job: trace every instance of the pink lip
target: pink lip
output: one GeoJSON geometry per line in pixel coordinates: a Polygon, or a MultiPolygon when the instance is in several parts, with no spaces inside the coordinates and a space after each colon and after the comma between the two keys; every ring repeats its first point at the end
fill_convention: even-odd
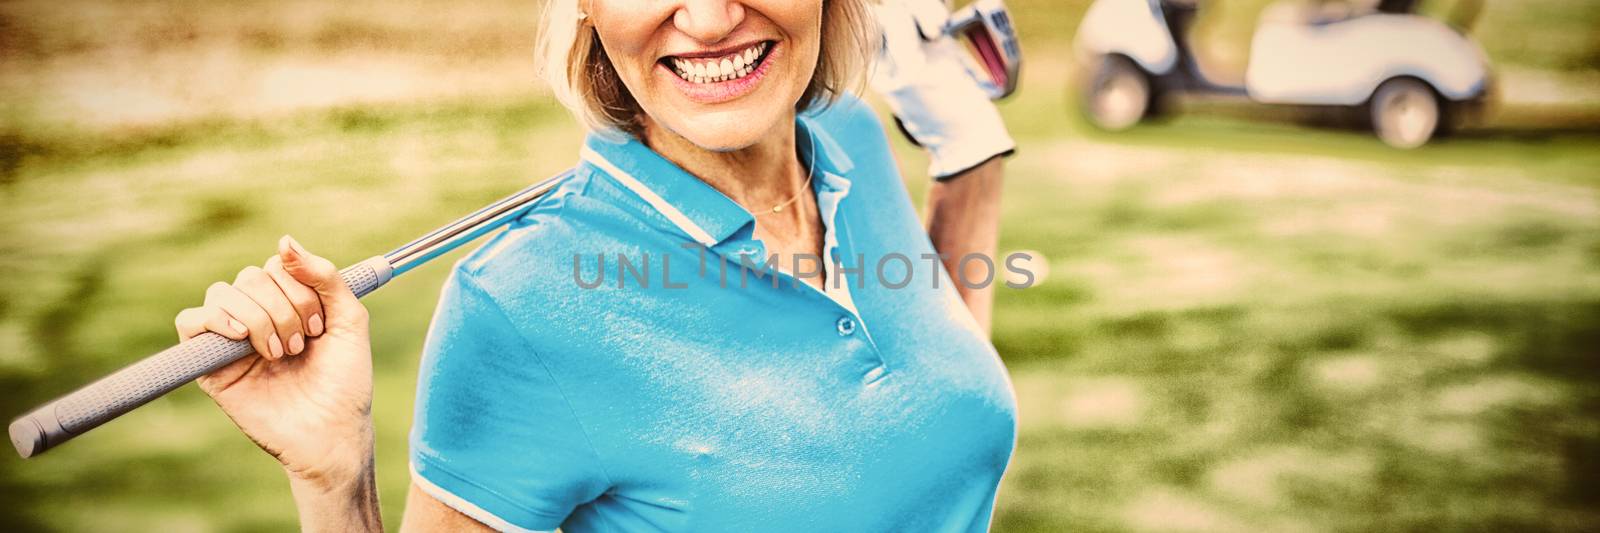
{"type": "Polygon", "coordinates": [[[706,105],[722,103],[737,99],[754,91],[763,79],[778,55],[783,52],[780,43],[774,43],[759,67],[749,75],[739,79],[703,84],[698,84],[682,79],[664,65],[658,63],[657,68],[659,75],[667,77],[689,100],[706,105]]]}

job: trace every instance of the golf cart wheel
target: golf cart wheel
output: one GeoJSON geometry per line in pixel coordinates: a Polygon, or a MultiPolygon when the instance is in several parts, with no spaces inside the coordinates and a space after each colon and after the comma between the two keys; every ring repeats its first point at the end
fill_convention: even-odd
{"type": "Polygon", "coordinates": [[[1385,82],[1375,91],[1370,103],[1370,116],[1374,133],[1385,143],[1396,148],[1407,149],[1415,148],[1427,143],[1441,129],[1442,113],[1440,102],[1431,87],[1419,80],[1412,78],[1395,78],[1385,82]]]}
{"type": "Polygon", "coordinates": [[[1150,112],[1153,95],[1151,81],[1148,75],[1128,58],[1117,55],[1107,55],[1101,62],[1084,94],[1084,107],[1086,116],[1093,125],[1103,130],[1115,132],[1125,130],[1145,119],[1150,112]]]}

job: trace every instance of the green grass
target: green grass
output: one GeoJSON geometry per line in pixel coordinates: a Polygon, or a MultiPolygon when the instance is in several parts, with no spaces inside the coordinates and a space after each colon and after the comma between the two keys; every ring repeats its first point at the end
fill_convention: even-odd
{"type": "MultiPolygon", "coordinates": [[[[1595,525],[1596,407],[1600,407],[1600,221],[1591,137],[1474,137],[1405,154],[1389,151],[1364,136],[1194,116],[1112,137],[1062,127],[1049,135],[1019,118],[1022,152],[1009,163],[1004,249],[1036,249],[1049,258],[1050,277],[1035,289],[1000,293],[994,340],[1013,370],[1024,418],[1018,453],[1000,496],[996,528],[1003,531],[1170,529],[1430,529],[1437,526],[1581,529],[1595,525]]],[[[205,284],[266,256],[277,234],[291,233],[343,263],[386,247],[572,163],[578,140],[564,112],[536,98],[315,112],[282,120],[202,125],[119,135],[42,136],[5,188],[0,365],[1,408],[11,413],[171,342],[170,316],[197,301],[205,284]]],[[[8,520],[46,529],[279,530],[293,527],[292,505],[276,465],[246,442],[197,390],[187,388],[36,461],[0,459],[8,520]]],[[[380,480],[388,520],[397,522],[405,484],[405,446],[417,354],[448,257],[374,296],[380,480]]],[[[1007,112],[1058,113],[1043,105],[1020,101],[1007,112]]],[[[920,168],[920,155],[901,145],[903,165],[920,168]]]]}
{"type": "MultiPolygon", "coordinates": [[[[1023,421],[1018,450],[997,502],[996,531],[1257,530],[1596,530],[1600,523],[1600,296],[1600,132],[1516,127],[1475,130],[1413,152],[1393,151],[1360,132],[1312,129],[1261,119],[1250,109],[1190,114],[1114,136],[1088,130],[1073,112],[1067,39],[1085,2],[1016,1],[1018,12],[1056,14],[1020,18],[1031,58],[1023,90],[1003,107],[1021,150],[1008,164],[1003,250],[1035,249],[1049,259],[1050,275],[1036,288],[998,294],[994,341],[1013,372],[1023,421]]],[[[171,316],[199,301],[204,287],[264,258],[284,232],[344,265],[378,252],[575,162],[579,136],[565,112],[537,94],[356,106],[247,118],[224,115],[150,126],[90,127],[45,120],[30,107],[47,94],[0,97],[0,391],[0,413],[13,414],[171,343],[171,316]]],[[[46,456],[26,462],[0,453],[0,530],[281,531],[295,527],[292,503],[277,465],[247,442],[198,390],[188,386],[46,456]]],[[[379,484],[390,527],[398,523],[406,483],[405,442],[423,333],[453,255],[416,271],[367,300],[374,317],[379,484]]],[[[1594,53],[1571,43],[1597,12],[1541,0],[1524,12],[1492,4],[1484,22],[1490,55],[1537,66],[1568,68],[1594,53]]],[[[1260,2],[1239,2],[1217,16],[1213,39],[1235,39],[1260,2]]],[[[922,155],[903,143],[896,147],[914,197],[925,193],[922,155]]],[[[413,17],[397,15],[381,21],[392,32],[428,33],[413,17]]],[[[70,54],[90,32],[32,52],[70,54]]],[[[184,13],[146,14],[184,27],[184,13]]],[[[232,42],[229,33],[201,33],[200,41],[232,42]]],[[[234,17],[212,8],[201,19],[234,17]]]]}

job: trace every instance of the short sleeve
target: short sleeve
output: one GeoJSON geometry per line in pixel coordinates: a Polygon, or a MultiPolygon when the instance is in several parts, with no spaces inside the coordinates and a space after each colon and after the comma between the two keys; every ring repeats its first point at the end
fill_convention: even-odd
{"type": "Polygon", "coordinates": [[[469,271],[457,267],[445,286],[426,341],[420,369],[410,456],[413,480],[426,492],[455,509],[497,529],[515,531],[547,531],[556,529],[576,507],[599,496],[609,487],[598,457],[558,383],[491,296],[474,281],[469,271]]]}

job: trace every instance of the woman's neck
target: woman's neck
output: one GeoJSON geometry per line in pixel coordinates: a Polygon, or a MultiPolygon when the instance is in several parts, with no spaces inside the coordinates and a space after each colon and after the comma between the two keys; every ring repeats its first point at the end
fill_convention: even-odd
{"type": "MultiPolygon", "coordinates": [[[[766,215],[757,219],[752,237],[764,241],[779,270],[791,272],[799,268],[797,258],[804,255],[819,263],[823,254],[823,229],[815,196],[803,187],[807,174],[797,155],[794,121],[792,114],[753,145],[739,150],[720,152],[703,149],[667,129],[646,119],[643,142],[658,153],[708,184],[756,215],[766,215]],[[785,204],[792,199],[796,200],[781,211],[772,211],[773,207],[785,204]]],[[[812,275],[801,280],[820,289],[825,287],[820,264],[812,275]]]]}
{"type": "Polygon", "coordinates": [[[642,141],[652,149],[752,212],[765,210],[794,198],[806,172],[797,158],[794,120],[778,121],[774,130],[762,136],[760,141],[746,148],[725,152],[706,150],[664,127],[646,120],[642,141]]]}

